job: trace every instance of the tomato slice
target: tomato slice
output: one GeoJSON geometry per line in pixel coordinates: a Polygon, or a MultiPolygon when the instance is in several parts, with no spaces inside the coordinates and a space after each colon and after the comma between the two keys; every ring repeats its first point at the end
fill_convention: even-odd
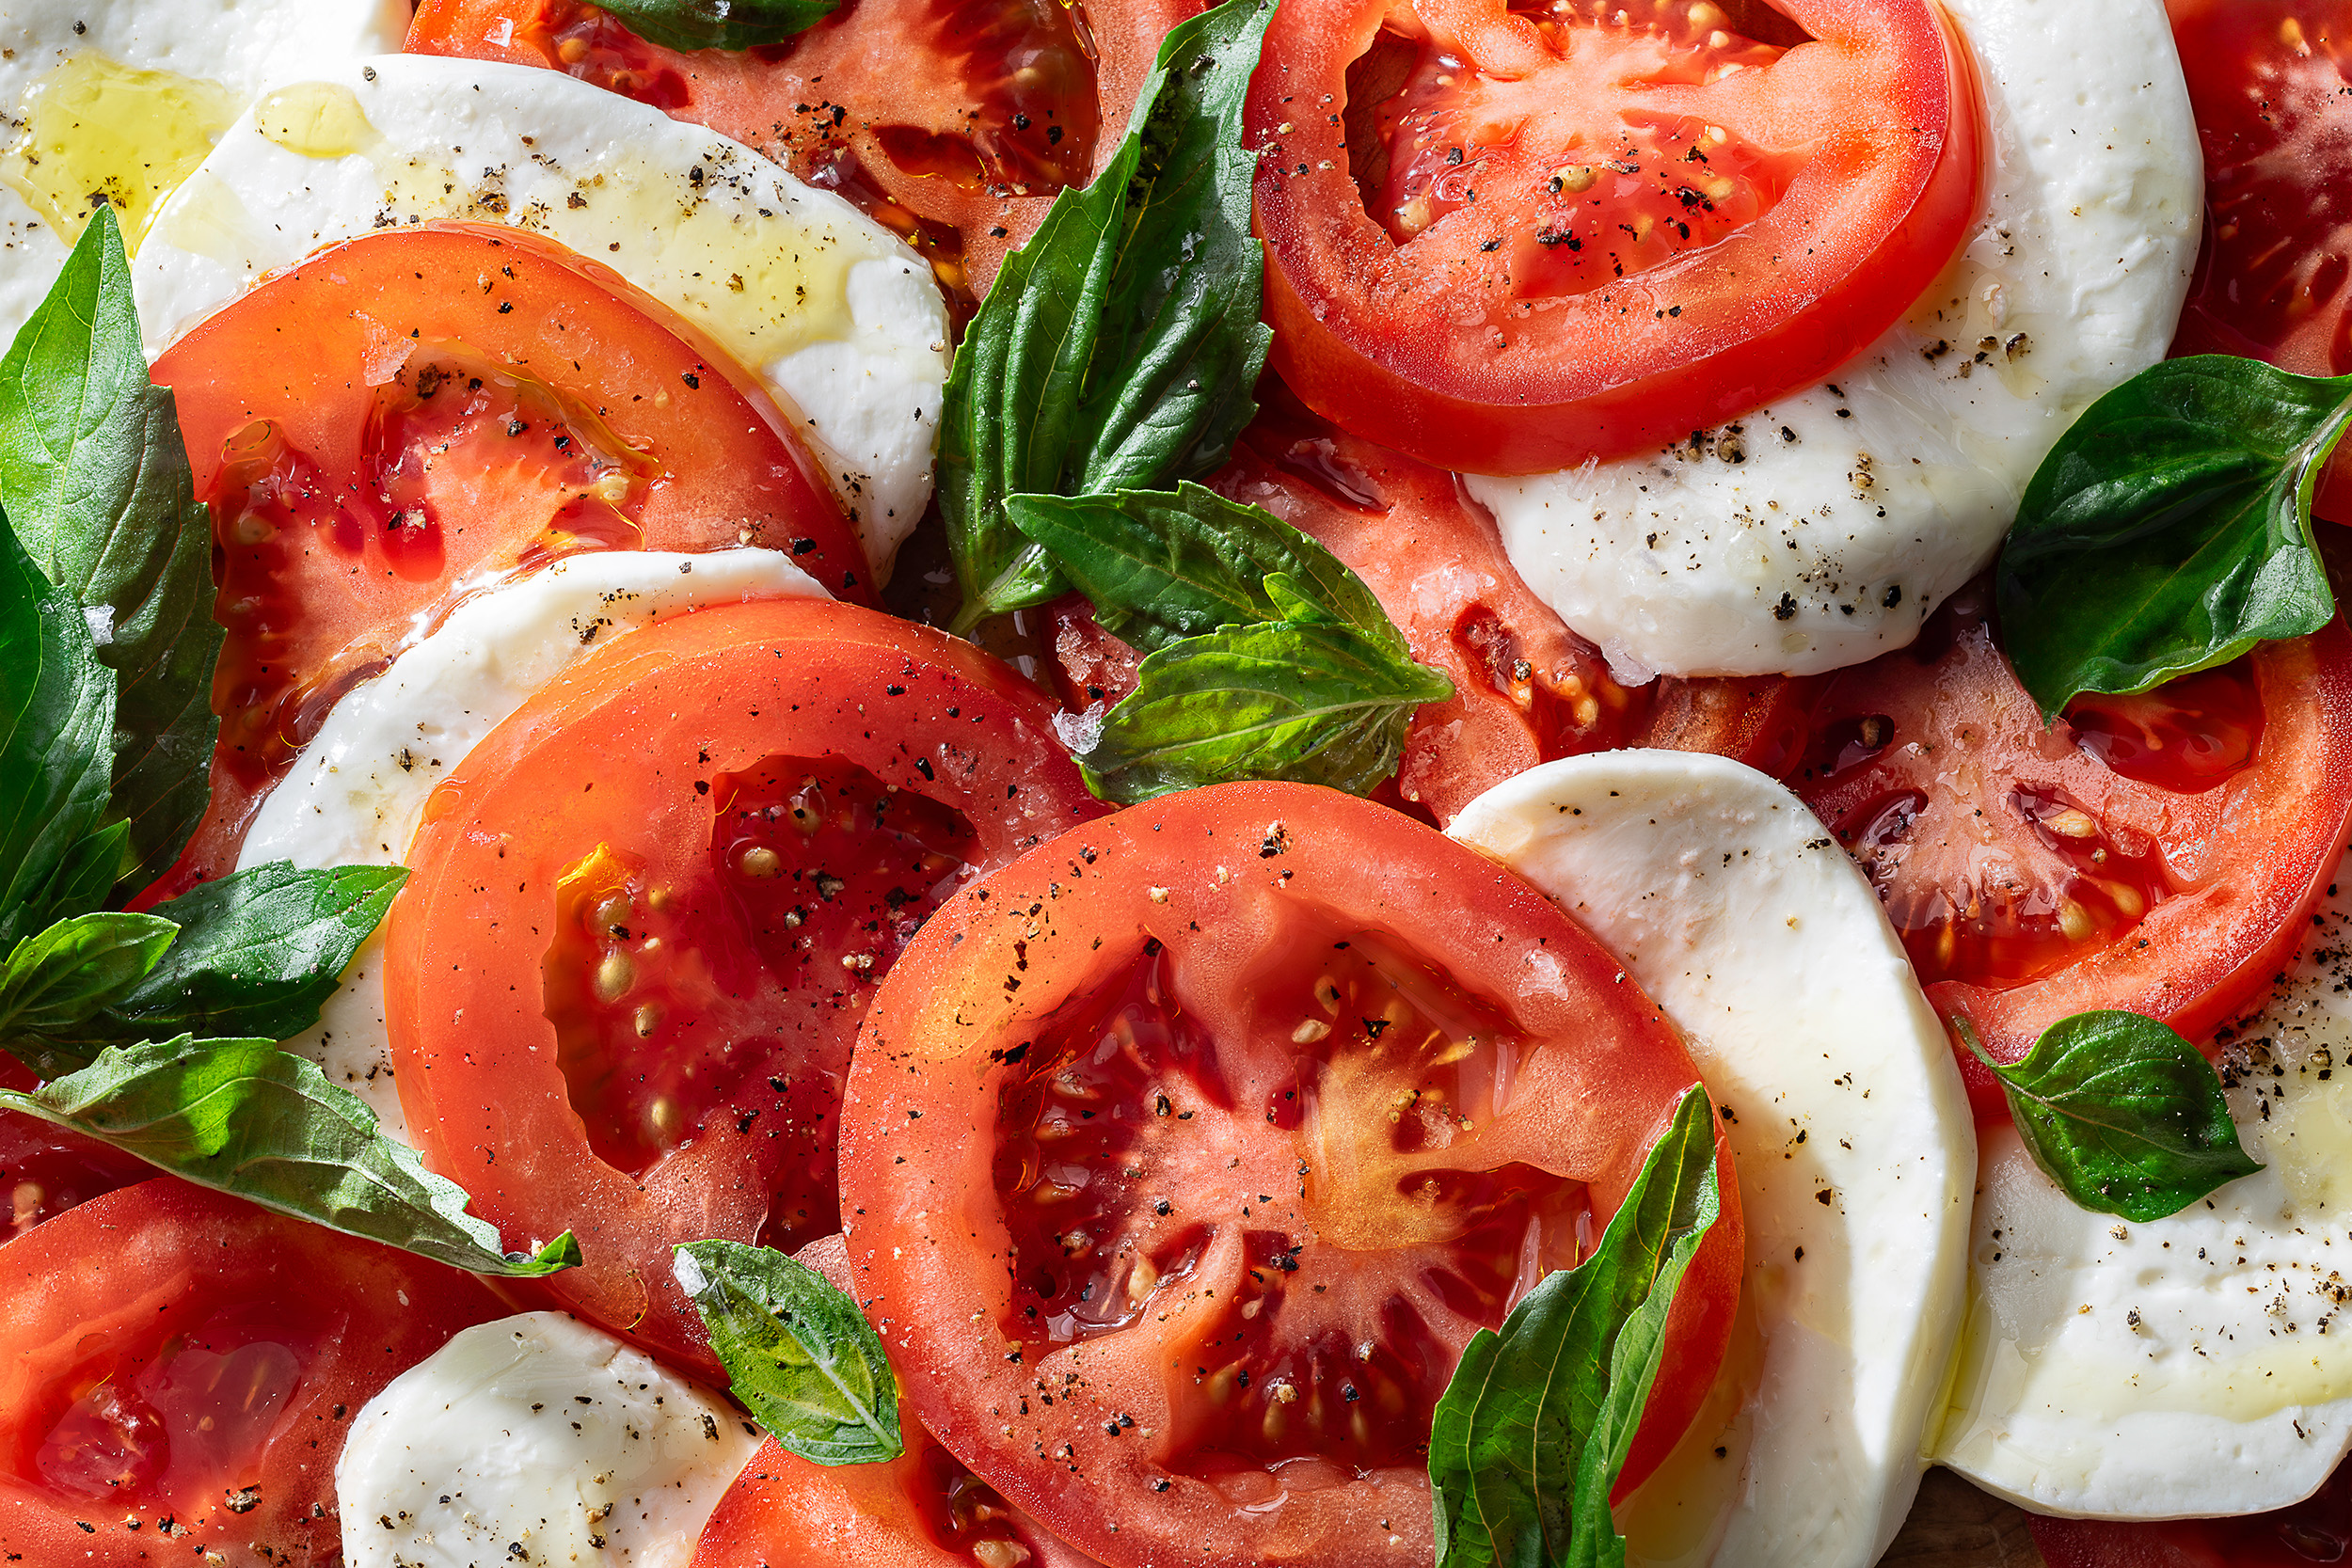
{"type": "Polygon", "coordinates": [[[339,1562],[341,1543],[332,1473],[346,1421],[393,1377],[430,1354],[460,1328],[498,1317],[505,1308],[471,1275],[170,1180],[153,1180],[94,1198],[0,1248],[0,1523],[7,1560],[40,1564],[190,1561],[276,1568],[339,1562]]]}
{"type": "MultiPolygon", "coordinates": [[[[1432,1547],[1425,1466],[1430,1414],[1470,1335],[1591,1246],[1695,1071],[1670,1026],[1591,939],[1508,873],[1398,813],[1322,788],[1236,784],[1173,795],[1073,832],[958,895],[912,943],[867,1015],[843,1110],[842,1193],[859,1297],[884,1326],[918,1416],[961,1461],[1064,1539],[1109,1561],[1427,1563],[1432,1547]]],[[[1726,1154],[1726,1205],[1674,1308],[1666,1354],[1624,1484],[1647,1472],[1685,1426],[1721,1360],[1738,1298],[1742,1232],[1726,1154]]]]}
{"type": "MultiPolygon", "coordinates": [[[[2103,1007],[2146,1012],[2200,1039],[2254,997],[2302,939],[2302,922],[2332,875],[2352,827],[2352,635],[2340,621],[2313,638],[2265,644],[2244,659],[2132,698],[2081,698],[2048,730],[1994,641],[1982,582],[1948,600],[1914,646],[1830,677],[1795,786],[1870,875],[1939,1014],[1967,1017],[1996,1058],[2014,1060],[2058,1018],[2103,1007]]],[[[1998,1085],[1967,1051],[1959,1055],[1979,1115],[2006,1115],[1998,1085]]]]}
{"type": "Polygon", "coordinates": [[[2342,1562],[2352,1554],[2352,1468],[2340,1468],[2318,1493],[2302,1502],[2274,1513],[2229,1518],[2139,1523],[2034,1517],[2030,1522],[2034,1543],[2050,1568],[2299,1568],[2342,1562]]]}
{"type": "MultiPolygon", "coordinates": [[[[20,1236],[36,1226],[104,1193],[153,1178],[156,1167],[91,1140],[17,1113],[0,1112],[0,1243],[20,1236]]],[[[23,1092],[36,1086],[40,1080],[13,1061],[0,1054],[0,1087],[23,1092]]]]}
{"type": "MultiPolygon", "coordinates": [[[[2343,195],[2343,173],[2352,162],[2352,27],[2333,0],[2167,0],[2204,151],[2208,220],[2204,246],[2173,348],[2175,355],[2223,353],[2259,357],[2301,374],[2341,375],[2352,368],[2352,212],[2343,195]]],[[[2322,515],[2352,522],[2352,467],[2341,456],[2328,470],[2315,505],[2322,515]]]]}
{"type": "Polygon", "coordinates": [[[915,926],[960,883],[1101,811],[1051,731],[1051,704],[969,644],[854,607],[803,599],[715,608],[636,632],[548,686],[483,741],[431,798],[408,860],[414,874],[390,915],[386,963],[387,1022],[404,1108],[430,1162],[471,1191],[483,1216],[517,1236],[576,1231],[588,1263],[547,1282],[555,1301],[707,1373],[714,1369],[698,1320],[670,1276],[670,1246],[710,1236],[791,1247],[838,1228],[834,1148],[837,1100],[860,1018],[915,926]]]}
{"type": "Polygon", "coordinates": [[[852,529],[771,399],[682,321],[601,267],[513,230],[435,227],[371,235],[329,248],[209,317],[155,362],[153,379],[173,388],[199,498],[214,515],[218,617],[229,633],[215,676],[214,708],[222,718],[207,816],[158,897],[229,870],[252,811],[339,696],[432,629],[458,598],[519,568],[601,547],[695,550],[751,543],[787,550],[831,593],[870,600],[870,572],[852,529]]]}
{"type": "Polygon", "coordinates": [[[1287,0],[1273,23],[1247,107],[1250,145],[1264,148],[1255,183],[1275,366],[1309,404],[1358,434],[1446,467],[1494,475],[1551,471],[1665,444],[1820,379],[1906,312],[1963,243],[1979,203],[1983,111],[1972,57],[1932,0],[1781,0],[1778,12],[1743,5],[1744,36],[1723,7],[1675,0],[1287,0]]]}
{"type": "Polygon", "coordinates": [[[786,43],[736,53],[675,51],[640,39],[612,16],[578,0],[423,0],[407,35],[408,52],[474,56],[556,69],[750,144],[811,183],[838,191],[923,251],[951,295],[982,296],[1005,253],[1033,233],[1057,190],[1086,183],[1119,144],[1167,30],[1202,8],[1196,0],[854,0],[786,43]]]}

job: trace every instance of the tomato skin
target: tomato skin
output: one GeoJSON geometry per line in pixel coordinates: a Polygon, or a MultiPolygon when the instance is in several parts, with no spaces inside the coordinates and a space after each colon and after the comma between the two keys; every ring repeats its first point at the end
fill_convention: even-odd
{"type": "Polygon", "coordinates": [[[371,235],[334,246],[260,286],[190,330],[153,365],[154,380],[172,388],[199,499],[212,509],[219,591],[215,614],[229,630],[212,696],[223,722],[212,772],[213,800],[180,864],[150,895],[159,899],[230,869],[250,814],[338,694],[437,623],[458,596],[516,567],[602,546],[696,551],[753,542],[786,550],[831,593],[871,603],[871,571],[852,529],[774,404],[751,377],[669,311],[605,269],[519,231],[437,225],[371,235]],[[510,401],[469,421],[457,402],[470,396],[457,372],[468,366],[510,401]]]}
{"type": "MultiPolygon", "coordinates": [[[[1237,1407],[1194,1392],[1193,1358],[1317,1307],[1327,1280],[1359,1331],[1383,1341],[1369,1368],[1408,1353],[1391,1313],[1423,1324],[1441,1383],[1475,1319],[1424,1319],[1382,1259],[1412,1200],[1387,1193],[1376,1151],[1409,1136],[1340,1117],[1353,1078],[1314,1074],[1318,1035],[1273,1029],[1288,987],[1305,995],[1325,943],[1301,931],[1356,931],[1339,950],[1393,943],[1463,1007],[1526,1041],[1576,1041],[1557,1053],[1531,1049],[1508,1104],[1559,1108],[1540,1127],[1488,1116],[1480,1125],[1502,1143],[1472,1150],[1470,1081],[1458,1091],[1463,1122],[1448,1165],[1574,1173],[1597,1227],[1614,1210],[1693,1069],[1658,1010],[1626,987],[1614,963],[1534,890],[1430,830],[1379,806],[1306,785],[1230,784],[1168,797],[1076,831],[957,895],[918,936],[866,1016],[845,1107],[841,1180],[857,1292],[913,1377],[905,1396],[956,1457],[1073,1544],[1111,1562],[1426,1563],[1432,1548],[1425,1471],[1407,1440],[1380,1465],[1297,1458],[1317,1479],[1287,1487],[1243,1461],[1262,1411],[1352,1409],[1324,1396],[1290,1401],[1244,1375],[1237,1407]],[[1003,1196],[1038,1073],[1058,1073],[1051,1033],[1104,1015],[1139,963],[1167,1024],[1120,1010],[1100,1052],[1069,1060],[1125,1072],[1108,1042],[1164,1029],[1191,1043],[1136,1062],[1158,1095],[1128,1103],[1076,1083],[1071,1105],[1177,1141],[1137,1157],[1136,1210],[1216,1231],[1180,1273],[1127,1274],[1127,1326],[1072,1338],[1018,1307],[1042,1259],[1021,1242],[1033,1212],[1003,1196]],[[1200,1164],[1186,1177],[1170,1152],[1190,1138],[1200,1164]],[[1229,1196],[1258,1213],[1217,1227],[1229,1196]],[[1244,1267],[1252,1244],[1276,1247],[1271,1266],[1244,1267]]],[[[1623,1483],[1637,1483],[1677,1437],[1719,1364],[1740,1290],[1741,1229],[1728,1155],[1721,1157],[1725,1207],[1675,1307],[1667,1355],[1623,1483]]]]}
{"type": "Polygon", "coordinates": [[[838,190],[922,250],[950,293],[984,296],[1004,256],[1036,230],[1058,188],[1083,184],[1113,155],[1168,30],[1203,8],[1195,0],[855,0],[786,43],[741,52],[677,52],[644,40],[579,0],[422,0],[406,40],[407,52],[464,55],[561,70],[745,142],[813,183],[838,190]]]}
{"type": "MultiPolygon", "coordinates": [[[[862,768],[881,787],[961,815],[973,838],[964,857],[980,871],[1102,812],[1053,736],[1050,705],[1010,672],[959,640],[850,605],[796,599],[711,609],[633,633],[546,688],[483,742],[433,796],[408,861],[414,872],[389,917],[386,968],[388,1023],[404,1109],[430,1163],[473,1194],[479,1213],[515,1236],[576,1232],[588,1263],[545,1282],[551,1300],[707,1375],[715,1370],[699,1321],[670,1275],[670,1247],[707,1236],[792,1244],[833,1228],[833,1115],[859,1016],[890,958],[889,934],[866,937],[898,911],[846,871],[798,915],[742,901],[753,885],[717,868],[730,777],[752,774],[770,756],[862,768]],[[622,1078],[663,1069],[673,1039],[693,1039],[713,1068],[701,1097],[665,1129],[661,1155],[633,1173],[603,1159],[555,1007],[565,875],[606,852],[649,865],[684,912],[665,916],[660,887],[638,899],[617,952],[622,971],[668,974],[682,990],[647,991],[626,980],[607,1002],[646,1049],[637,1061],[598,1059],[622,1078]],[[818,943],[805,978],[779,978],[765,942],[818,943]],[[657,960],[647,932],[671,943],[657,960]]],[[[764,887],[786,887],[802,873],[771,852],[764,887]]]]}
{"type": "MultiPolygon", "coordinates": [[[[1271,363],[1308,404],[1356,434],[1448,468],[1496,475],[1545,472],[1663,445],[1822,378],[1908,310],[1963,241],[1979,205],[1983,157],[1982,102],[1971,54],[1930,0],[1792,0],[1781,8],[1814,39],[1770,70],[1741,76],[1726,109],[1704,88],[1642,83],[1644,107],[1625,123],[1684,115],[1746,135],[1740,117],[1753,114],[1759,151],[1772,157],[1816,140],[1810,160],[1772,206],[1733,233],[1657,265],[1594,276],[1580,293],[1520,284],[1522,239],[1537,230],[1562,238],[1583,198],[1541,194],[1561,143],[1537,130],[1538,147],[1517,146],[1547,111],[1605,119],[1610,110],[1573,98],[1587,83],[1573,73],[1565,103],[1522,102],[1501,120],[1464,110],[1473,164],[1500,159],[1480,199],[1402,245],[1365,211],[1346,118],[1325,107],[1350,103],[1349,67],[1367,58],[1385,24],[1471,68],[1464,81],[1526,83],[1562,58],[1558,45],[1497,0],[1422,0],[1408,9],[1375,0],[1290,0],[1272,25],[1246,110],[1249,145],[1266,149],[1256,177],[1256,228],[1266,244],[1266,315],[1276,333],[1271,363]],[[1774,102],[1749,84],[1786,70],[1799,102],[1774,102]]],[[[1576,246],[1598,259],[1614,241],[1605,215],[1576,246]]],[[[1577,153],[1588,181],[1607,151],[1577,153]]]]}
{"type": "Polygon", "coordinates": [[[143,1564],[213,1551],[236,1568],[340,1562],[333,1470],[346,1422],[394,1376],[429,1355],[460,1328],[499,1317],[505,1308],[472,1276],[165,1178],[104,1194],[0,1249],[0,1554],[32,1563],[143,1564]],[[74,1495],[48,1477],[65,1466],[95,1479],[105,1464],[161,1472],[74,1495]],[[252,1381],[235,1403],[203,1400],[206,1373],[252,1381]],[[246,1398],[283,1401],[257,1430],[246,1398]],[[99,1444],[77,1462],[66,1433],[99,1444]],[[240,1513],[235,1492],[256,1487],[240,1513]],[[243,1359],[189,1361],[197,1354],[243,1359]]]}

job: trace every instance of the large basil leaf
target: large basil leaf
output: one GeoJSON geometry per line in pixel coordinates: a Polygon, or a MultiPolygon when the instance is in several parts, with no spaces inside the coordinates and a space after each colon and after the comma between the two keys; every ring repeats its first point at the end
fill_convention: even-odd
{"type": "Polygon", "coordinates": [[[424,1168],[417,1150],[384,1136],[373,1114],[356,1095],[329,1083],[315,1066],[264,1039],[182,1038],[104,1049],[90,1066],[28,1092],[0,1091],[0,1107],[28,1115],[127,1152],[178,1177],[348,1234],[380,1242],[470,1272],[530,1277],[578,1265],[580,1253],[567,1231],[533,1254],[501,1253],[496,1230],[466,1212],[467,1193],[424,1168]]]}
{"type": "Polygon", "coordinates": [[[1574,1269],[1552,1274],[1510,1312],[1501,1329],[1473,1336],[1434,1413],[1429,1456],[1438,1568],[1624,1568],[1627,1547],[1612,1523],[1608,1496],[1622,1468],[1662,1357],[1665,1324],[1683,1275],[1720,1212],[1711,1106],[1703,1087],[1688,1091],[1592,1256],[1574,1269]]]}
{"type": "Polygon", "coordinates": [[[2024,1059],[2014,1064],[1994,1063],[1964,1019],[1950,1021],[1963,1040],[2001,1081],[2017,1129],[2036,1164],[2080,1207],[2142,1223],[2170,1216],[2237,1178],[2264,1169],[2245,1151],[2215,1069],[2188,1040],[2156,1020],[2126,1011],[2093,1011],[2070,1016],[2049,1026],[2024,1059]]]}
{"type": "Polygon", "coordinates": [[[599,5],[641,37],[664,47],[684,51],[709,49],[739,51],[783,42],[836,11],[841,0],[599,0],[599,5]]]}
{"type": "Polygon", "coordinates": [[[1256,409],[1252,394],[1271,336],[1258,319],[1263,269],[1259,244],[1249,231],[1253,158],[1240,148],[1241,107],[1272,8],[1262,0],[1230,0],[1171,30],[1157,55],[1157,81],[1142,95],[1125,137],[1109,164],[1085,190],[1061,192],[1036,235],[1008,258],[959,349],[948,383],[941,439],[940,499],[965,602],[954,628],[1053,597],[1064,588],[1050,561],[1005,515],[1006,497],[1152,489],[1216,468],[1256,409]]]}
{"type": "Polygon", "coordinates": [[[121,240],[111,209],[101,208],[87,228],[52,289],[0,363],[0,497],[29,556],[48,578],[87,607],[97,658],[119,681],[111,764],[114,810],[130,823],[129,863],[118,874],[150,879],[173,861],[203,810],[216,721],[210,708],[212,672],[224,634],[212,617],[211,535],[207,512],[197,502],[171,393],[151,384],[121,240]]]}
{"type": "Polygon", "coordinates": [[[2168,360],[2097,401],[2060,440],[2031,482],[1998,564],[1997,592],[2004,645],[2025,687],[2052,719],[2079,692],[2132,693],[2236,657],[2262,641],[2316,632],[2332,619],[2335,602],[2312,536],[2310,506],[2317,477],[2352,420],[2352,380],[2296,376],[2254,360],[2214,356],[2168,360]]]}
{"type": "Polygon", "coordinates": [[[903,1452],[896,1382],[880,1338],[852,1300],[814,1269],[771,1249],[715,1240],[681,1245],[675,1253],[675,1275],[702,1317],[717,1356],[729,1373],[731,1391],[780,1445],[815,1463],[831,1465],[888,1461],[903,1452]]]}

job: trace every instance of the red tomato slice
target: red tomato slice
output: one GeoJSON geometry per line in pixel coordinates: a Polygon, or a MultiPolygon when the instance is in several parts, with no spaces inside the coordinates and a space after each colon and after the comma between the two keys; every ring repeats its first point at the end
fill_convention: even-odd
{"type": "MultiPolygon", "coordinates": [[[[1172,795],[1069,833],[957,896],[912,943],[866,1017],[843,1112],[842,1192],[859,1297],[884,1328],[916,1414],[958,1458],[1068,1542],[1114,1562],[1427,1564],[1432,1548],[1425,1454],[1431,1411],[1470,1335],[1593,1243],[1695,1071],[1670,1026],[1594,942],[1526,885],[1426,827],[1375,804],[1299,784],[1232,784],[1172,795]]],[[[1737,1303],[1742,1236],[1727,1154],[1724,1218],[1703,1247],[1670,1321],[1667,1354],[1623,1484],[1636,1482],[1678,1436],[1719,1366],[1737,1303]]]]}
{"type": "MultiPolygon", "coordinates": [[[[2208,223],[2203,252],[2174,345],[2174,354],[2227,353],[2261,358],[2299,373],[2336,376],[2352,370],[2352,213],[2344,197],[2344,174],[2352,165],[2352,29],[2336,0],[2167,0],[2205,154],[2208,223]]],[[[2339,456],[2322,483],[2316,508],[2324,516],[2352,522],[2352,462],[2339,456]]]]}
{"type": "Polygon", "coordinates": [[[830,592],[870,601],[870,572],[855,534],[771,399],[680,320],[602,268],[514,231],[436,227],[372,235],[333,247],[254,290],[193,329],[153,366],[153,379],[173,388],[199,498],[214,513],[218,617],[230,632],[215,675],[214,706],[222,719],[209,813],[158,897],[230,869],[251,812],[340,695],[435,626],[459,597],[517,568],[599,547],[700,550],[748,542],[786,550],[830,592]]]}
{"type": "Polygon", "coordinates": [[[707,1374],[714,1370],[698,1320],[670,1276],[671,1246],[709,1236],[790,1247],[838,1228],[833,1145],[839,1088],[863,1011],[916,925],[961,882],[1101,812],[1052,734],[1050,703],[968,643],[853,606],[787,600],[708,610],[632,634],[546,688],[482,742],[432,797],[408,860],[414,874],[389,920],[387,1021],[404,1108],[430,1162],[472,1192],[482,1216],[516,1236],[576,1231],[588,1263],[547,1282],[560,1303],[707,1374]]]}
{"type": "MultiPolygon", "coordinates": [[[[0,1112],[0,1243],[24,1233],[32,1227],[102,1194],[155,1177],[157,1167],[20,1113],[0,1112]]],[[[0,1087],[21,1091],[36,1087],[40,1080],[9,1058],[0,1054],[0,1087]]]]}
{"type": "MultiPolygon", "coordinates": [[[[2133,698],[2082,698],[2049,730],[1993,641],[1981,583],[1948,600],[1914,646],[1830,677],[1796,787],[1870,875],[1939,1014],[1966,1016],[1997,1059],[2017,1059],[2052,1022],[2084,1010],[2120,1008],[2151,1014],[2198,1040],[2254,999],[2303,939],[2302,922],[2333,874],[2352,826],[2352,637],[2341,620],[2313,638],[2265,644],[2244,659],[2133,698]]],[[[2006,1115],[1997,1083],[1966,1050],[1959,1055],[1979,1115],[2006,1115]]]]}
{"type": "Polygon", "coordinates": [[[1309,404],[1358,434],[1451,469],[1501,474],[1549,471],[1661,445],[1821,379],[1911,308],[1963,242],[1979,205],[1982,107],[1972,57],[1932,0],[1788,0],[1740,8],[1762,38],[1735,33],[1724,8],[1675,0],[1560,0],[1537,9],[1508,8],[1499,0],[1286,0],[1272,24],[1247,111],[1251,145],[1264,148],[1255,184],[1276,367],[1309,404]]]}
{"type": "Polygon", "coordinates": [[[2037,1518],[2030,1520],[2033,1541],[2050,1568],[2299,1568],[2342,1562],[2352,1554],[2352,1469],[2340,1468],[2315,1496],[2283,1511],[2233,1518],[2140,1523],[2037,1518]]]}
{"type": "Polygon", "coordinates": [[[830,17],[786,43],[737,53],[674,51],[641,40],[611,16],[577,0],[422,0],[406,40],[408,52],[505,60],[564,71],[752,145],[814,184],[837,190],[922,250],[951,294],[984,295],[1005,253],[1033,233],[1058,189],[1085,184],[1118,146],[1167,30],[1202,8],[1198,0],[851,0],[830,17]]]}
{"type": "Polygon", "coordinates": [[[333,1471],[347,1421],[394,1376],[429,1355],[460,1328],[498,1317],[505,1308],[471,1275],[166,1179],[100,1196],[0,1250],[0,1559],[34,1564],[226,1563],[235,1568],[324,1568],[342,1560],[333,1471]]]}

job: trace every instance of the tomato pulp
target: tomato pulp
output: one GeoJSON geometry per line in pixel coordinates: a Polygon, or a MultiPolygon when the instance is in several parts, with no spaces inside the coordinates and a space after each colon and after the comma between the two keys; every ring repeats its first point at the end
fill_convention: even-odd
{"type": "Polygon", "coordinates": [[[587,1264],[545,1282],[555,1301],[707,1375],[714,1368],[698,1319],[670,1275],[671,1246],[713,1236],[791,1248],[838,1228],[834,1155],[836,1105],[859,1019],[916,925],[956,886],[1101,811],[1052,735],[1050,704],[969,644],[849,605],[795,599],[710,609],[636,632],[568,670],[486,737],[431,796],[409,858],[413,875],[389,917],[386,962],[387,1020],[404,1110],[429,1161],[473,1194],[481,1215],[514,1237],[576,1232],[587,1264]]]}
{"type": "MultiPolygon", "coordinates": [[[[956,896],[912,943],[866,1016],[844,1112],[841,1193],[857,1292],[898,1355],[915,1411],[952,1453],[1062,1538],[1107,1561],[1426,1563],[1432,1548],[1426,1452],[1431,1411],[1468,1340],[1547,1275],[1586,1255],[1695,1072],[1669,1024],[1593,941],[1532,889],[1435,832],[1386,808],[1307,785],[1232,784],[1172,795],[1071,832],[956,896]]],[[[1738,1298],[1742,1235],[1727,1155],[1724,1208],[1675,1305],[1665,1359],[1622,1484],[1635,1483],[1677,1438],[1719,1366],[1738,1298]]]]}
{"type": "Polygon", "coordinates": [[[1287,0],[1274,19],[1247,105],[1248,145],[1263,150],[1255,185],[1275,366],[1308,404],[1351,431],[1446,468],[1500,475],[1549,471],[1668,443],[1819,380],[1877,338],[1912,306],[1962,244],[1979,207],[1984,114],[1972,56],[1932,0],[1784,0],[1777,9],[1649,0],[1287,0]]]}

